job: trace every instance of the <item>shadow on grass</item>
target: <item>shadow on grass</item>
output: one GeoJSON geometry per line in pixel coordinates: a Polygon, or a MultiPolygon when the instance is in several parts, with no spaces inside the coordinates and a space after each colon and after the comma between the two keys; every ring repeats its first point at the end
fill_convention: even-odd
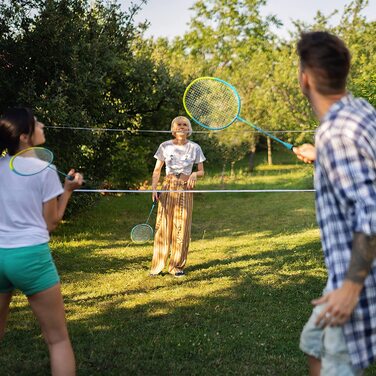
{"type": "MultiPolygon", "coordinates": [[[[310,276],[282,276],[282,283],[274,284],[261,283],[257,275],[234,268],[222,260],[221,266],[225,266],[221,271],[209,270],[211,263],[205,263],[189,269],[191,274],[184,280],[166,279],[166,285],[128,291],[126,295],[112,294],[88,300],[75,300],[68,297],[66,305],[68,310],[83,306],[95,305],[99,308],[89,317],[69,321],[69,327],[76,354],[80,375],[204,375],[301,375],[307,373],[303,356],[298,349],[299,333],[310,312],[309,300],[321,292],[322,279],[310,276]],[[196,297],[196,290],[200,281],[213,282],[224,275],[231,276],[234,285],[205,297],[196,297]],[[130,308],[123,307],[124,301],[130,298],[129,294],[149,294],[149,302],[130,308]],[[177,296],[173,299],[158,298],[154,293],[173,284],[178,294],[181,289],[182,297],[177,296]],[[206,272],[197,275],[198,270],[206,272]]],[[[9,355],[18,356],[24,352],[46,370],[37,369],[31,361],[24,363],[22,369],[15,362],[7,363],[5,370],[11,375],[14,370],[19,375],[32,375],[49,374],[44,345],[41,340],[36,340],[38,328],[18,329],[14,324],[3,345],[7,350],[5,361],[9,355]]],[[[287,262],[299,256],[291,251],[283,253],[282,261],[287,262]]],[[[272,257],[282,252],[276,250],[264,256],[259,255],[260,259],[272,257]]],[[[272,263],[268,262],[269,273],[273,273],[272,263]]],[[[248,256],[240,257],[237,261],[247,261],[248,256]]],[[[21,317],[13,317],[14,323],[21,317]]]]}
{"type": "MultiPolygon", "coordinates": [[[[227,292],[226,297],[214,296],[205,299],[193,306],[174,306],[161,300],[139,306],[135,309],[120,308],[122,298],[112,303],[102,313],[82,322],[71,322],[72,336],[83,336],[85,329],[102,328],[92,331],[91,336],[99,345],[95,352],[89,341],[77,341],[79,354],[93,354],[79,359],[82,374],[167,375],[181,374],[188,375],[289,375],[306,373],[304,357],[297,348],[299,333],[309,313],[309,302],[302,303],[301,299],[305,292],[304,287],[291,286],[280,289],[256,284],[249,278],[227,292]],[[291,317],[292,310],[295,314],[291,317]]],[[[317,282],[310,279],[309,284],[317,282]]]]}
{"type": "MultiPolygon", "coordinates": [[[[300,332],[311,311],[310,300],[320,295],[324,284],[323,276],[311,274],[312,269],[320,267],[319,252],[320,244],[318,240],[288,249],[277,248],[267,251],[236,256],[226,259],[199,262],[187,267],[188,275],[185,279],[178,280],[166,275],[160,278],[146,279],[142,287],[125,289],[108,294],[97,294],[93,286],[93,297],[82,298],[74,292],[65,296],[67,312],[82,310],[82,318],[69,319],[69,328],[76,355],[79,375],[266,375],[307,375],[305,358],[298,348],[300,332]],[[215,287],[222,280],[232,282],[210,293],[200,296],[198,291],[209,283],[215,287]],[[131,306],[126,303],[140,297],[139,302],[131,306]],[[286,265],[290,266],[287,271],[282,268],[286,265]],[[91,313],[85,316],[86,309],[91,313]]],[[[47,351],[28,306],[12,310],[10,328],[0,349],[0,358],[4,375],[49,375],[47,351]]],[[[87,257],[79,261],[78,269],[89,263],[100,272],[99,263],[106,262],[105,258],[90,260],[90,253],[87,249],[87,257]]],[[[126,270],[112,257],[106,265],[116,272],[126,270]]],[[[70,268],[62,273],[69,280],[69,274],[76,271],[76,265],[69,264],[70,268]]],[[[128,265],[143,262],[142,257],[133,256],[128,265]]],[[[224,252],[230,252],[232,247],[226,247],[224,252]]]]}
{"type": "MultiPolygon", "coordinates": [[[[310,299],[320,295],[324,282],[322,274],[315,274],[312,269],[322,269],[319,239],[300,245],[288,245],[283,249],[279,244],[270,250],[243,249],[243,254],[237,254],[234,243],[220,245],[224,258],[216,259],[217,249],[208,250],[214,254],[187,266],[187,278],[176,279],[168,275],[158,278],[147,278],[146,273],[150,262],[152,245],[144,247],[129,243],[129,231],[135,223],[142,223],[150,207],[150,197],[128,196],[104,200],[84,218],[78,218],[62,227],[57,234],[52,247],[59,271],[67,283],[86,285],[83,293],[78,289],[66,294],[65,298],[70,332],[76,355],[79,375],[296,375],[307,374],[304,357],[298,348],[300,330],[310,313],[310,299]],[[110,273],[124,274],[124,281],[130,273],[138,280],[127,288],[101,289],[92,278],[93,274],[104,274],[110,284],[110,273]]],[[[314,226],[313,202],[301,196],[270,196],[263,194],[246,198],[233,195],[219,198],[211,194],[196,198],[192,238],[205,240],[226,238],[235,240],[244,235],[253,235],[261,240],[285,234],[298,234],[314,226]]],[[[0,349],[0,361],[3,375],[49,375],[47,350],[40,336],[40,331],[27,306],[21,305],[12,310],[9,322],[9,330],[0,349]]],[[[194,246],[191,253],[202,251],[194,246]]]]}
{"type": "Polygon", "coordinates": [[[130,270],[136,270],[142,268],[151,262],[152,249],[150,244],[150,251],[146,256],[144,251],[139,255],[135,255],[136,249],[143,249],[139,246],[136,246],[130,255],[132,247],[125,247],[121,245],[113,245],[109,246],[95,245],[91,245],[78,247],[74,250],[62,251],[58,249],[53,249],[53,257],[59,271],[66,276],[64,282],[70,282],[89,280],[96,274],[110,274],[116,272],[126,272],[130,270]],[[107,249],[112,251],[109,255],[107,249]],[[115,256],[113,252],[118,253],[115,256]]]}
{"type": "MultiPolygon", "coordinates": [[[[299,271],[303,273],[311,271],[312,265],[303,263],[313,257],[312,254],[316,250],[316,261],[321,262],[320,244],[319,240],[314,242],[305,243],[304,247],[297,247],[292,250],[281,249],[239,256],[218,260],[214,260],[189,266],[186,270],[188,274],[192,274],[189,279],[190,284],[193,282],[198,283],[212,279],[221,278],[227,276],[233,278],[243,277],[251,274],[247,271],[245,271],[243,266],[233,266],[240,262],[248,262],[251,268],[252,263],[257,263],[257,268],[264,267],[267,269],[261,274],[280,273],[279,269],[286,265],[291,265],[299,258],[299,271]],[[221,269],[220,273],[217,269],[221,269]]],[[[128,297],[149,292],[153,290],[168,289],[175,285],[177,280],[167,273],[163,273],[155,279],[164,282],[164,286],[157,285],[151,288],[150,286],[144,288],[130,289],[128,288],[114,293],[98,295],[91,297],[79,298],[80,294],[71,294],[65,301],[76,302],[102,301],[123,295],[128,297]]],[[[123,267],[117,269],[113,267],[110,271],[114,272],[125,271],[123,267]]],[[[71,269],[64,274],[68,274],[73,271],[71,269]]],[[[304,281],[304,278],[299,277],[299,281],[304,281]]],[[[224,253],[228,253],[225,248],[224,253]]],[[[79,279],[82,280],[82,274],[79,279]]]]}

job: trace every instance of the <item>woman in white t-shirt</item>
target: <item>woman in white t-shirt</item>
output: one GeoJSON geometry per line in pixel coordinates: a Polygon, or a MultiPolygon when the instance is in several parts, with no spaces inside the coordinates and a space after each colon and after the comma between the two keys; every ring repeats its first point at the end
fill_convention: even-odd
{"type": "Polygon", "coordinates": [[[171,131],[174,138],[161,144],[154,156],[157,160],[152,177],[153,200],[159,201],[155,232],[154,247],[150,276],[157,276],[164,268],[170,255],[169,265],[168,269],[169,273],[177,277],[185,276],[184,269],[186,264],[191,231],[193,200],[193,194],[186,192],[176,192],[162,193],[158,199],[157,187],[163,165],[166,164],[166,176],[161,190],[184,191],[193,189],[198,177],[204,176],[204,170],[203,163],[206,159],[199,145],[187,139],[192,133],[191,123],[186,117],[180,116],[172,120],[171,131]],[[192,172],[193,164],[197,164],[197,171],[192,172]]]}
{"type": "Polygon", "coordinates": [[[49,233],[55,229],[62,218],[69,199],[74,189],[82,186],[82,176],[71,169],[69,175],[74,176],[73,180],[65,180],[63,188],[55,169],[48,168],[38,174],[31,176],[20,176],[11,171],[9,164],[11,156],[26,148],[43,144],[45,140],[43,129],[44,125],[35,118],[31,110],[24,108],[15,108],[7,111],[0,119],[0,156],[6,151],[7,153],[0,158],[0,311],[0,340],[4,335],[9,306],[14,289],[19,289],[26,295],[33,311],[39,322],[45,340],[49,348],[52,375],[75,375],[75,360],[66,325],[63,301],[60,286],[60,279],[51,255],[48,243],[49,233]]]}

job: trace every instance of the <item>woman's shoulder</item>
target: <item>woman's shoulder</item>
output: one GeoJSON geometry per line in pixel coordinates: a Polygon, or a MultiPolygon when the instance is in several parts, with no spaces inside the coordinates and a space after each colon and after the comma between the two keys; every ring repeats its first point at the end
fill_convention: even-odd
{"type": "Polygon", "coordinates": [[[2,164],[9,165],[10,157],[8,154],[6,154],[2,156],[0,154],[0,163],[2,164]]]}
{"type": "Polygon", "coordinates": [[[163,147],[174,145],[173,140],[169,140],[162,142],[160,145],[160,147],[165,148],[163,147]]]}
{"type": "Polygon", "coordinates": [[[195,148],[201,148],[199,144],[193,141],[189,140],[189,142],[191,145],[192,146],[195,148]]]}

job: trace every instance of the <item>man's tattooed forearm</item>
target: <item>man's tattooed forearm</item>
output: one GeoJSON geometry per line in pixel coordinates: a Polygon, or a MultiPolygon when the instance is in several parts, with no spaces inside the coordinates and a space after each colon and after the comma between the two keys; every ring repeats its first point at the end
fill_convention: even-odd
{"type": "Polygon", "coordinates": [[[376,236],[368,236],[363,233],[354,233],[354,237],[352,247],[352,252],[349,269],[345,278],[356,283],[363,284],[366,278],[370,271],[374,260],[376,256],[376,236]]]}

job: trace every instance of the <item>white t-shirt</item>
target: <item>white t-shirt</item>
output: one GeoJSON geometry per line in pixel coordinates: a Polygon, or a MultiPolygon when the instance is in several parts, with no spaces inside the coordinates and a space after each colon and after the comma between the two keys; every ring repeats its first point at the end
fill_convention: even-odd
{"type": "Polygon", "coordinates": [[[56,171],[52,168],[48,168],[38,174],[30,176],[21,176],[11,171],[9,165],[10,157],[7,155],[0,159],[0,248],[14,248],[35,245],[45,243],[49,241],[49,235],[46,223],[43,216],[43,203],[44,203],[58,196],[64,192],[62,185],[56,171]]]}
{"type": "Polygon", "coordinates": [[[206,160],[201,148],[197,143],[190,141],[183,145],[177,145],[173,143],[172,139],[161,144],[153,157],[166,163],[166,175],[171,174],[179,174],[190,175],[192,172],[193,165],[200,163],[206,160]]]}

